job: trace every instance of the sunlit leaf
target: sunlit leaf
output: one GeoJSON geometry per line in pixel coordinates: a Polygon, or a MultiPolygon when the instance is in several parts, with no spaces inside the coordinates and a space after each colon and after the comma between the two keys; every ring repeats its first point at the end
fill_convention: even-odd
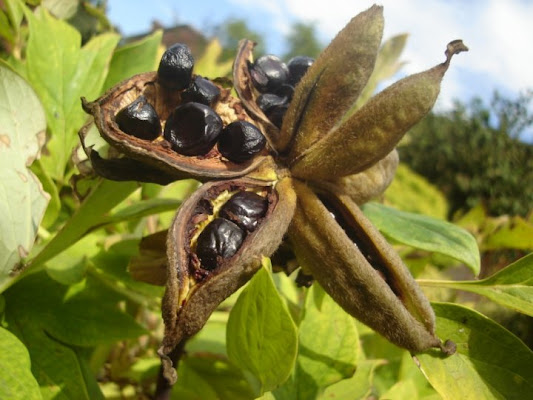
{"type": "Polygon", "coordinates": [[[35,400],[42,399],[38,384],[31,372],[31,364],[28,352],[24,345],[11,333],[5,329],[0,327],[0,368],[2,372],[0,375],[0,398],[4,399],[19,400],[35,400]]]}
{"type": "Polygon", "coordinates": [[[480,270],[480,257],[476,240],[471,234],[459,227],[448,222],[427,216],[401,211],[375,203],[366,203],[363,208],[365,214],[377,227],[383,234],[399,242],[416,248],[439,253],[449,256],[463,262],[477,275],[480,270]]]}
{"type": "Polygon", "coordinates": [[[4,65],[0,63],[0,252],[0,288],[7,281],[12,270],[23,257],[27,256],[33,246],[38,228],[50,197],[43,189],[41,184],[33,173],[27,168],[38,155],[44,142],[44,137],[46,125],[43,109],[35,93],[23,79],[4,65]]]}
{"type": "Polygon", "coordinates": [[[533,393],[533,352],[527,346],[511,333],[493,321],[470,309],[458,305],[434,302],[433,306],[437,319],[437,335],[442,338],[453,340],[457,346],[457,351],[453,356],[445,357],[437,350],[427,352],[416,356],[422,371],[432,385],[444,400],[513,399],[526,399],[533,393]]]}
{"type": "MultiPolygon", "coordinates": [[[[230,360],[241,368],[250,372],[259,380],[261,388],[261,393],[272,390],[284,382],[289,376],[295,362],[297,347],[297,337],[295,325],[283,301],[277,291],[272,280],[270,273],[265,265],[257,273],[242,292],[231,311],[227,326],[227,350],[230,360]]],[[[269,260],[263,263],[270,264],[269,260]]]]}
{"type": "Polygon", "coordinates": [[[489,277],[478,281],[442,281],[420,280],[420,284],[424,286],[428,286],[449,288],[476,293],[487,297],[493,301],[522,313],[533,316],[533,253],[526,256],[489,277]]]}

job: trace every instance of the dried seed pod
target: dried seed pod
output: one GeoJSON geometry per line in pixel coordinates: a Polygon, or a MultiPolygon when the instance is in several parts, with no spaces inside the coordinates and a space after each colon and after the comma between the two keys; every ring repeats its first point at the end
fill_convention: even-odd
{"type": "Polygon", "coordinates": [[[234,222],[239,226],[249,232],[255,231],[259,222],[265,215],[268,207],[267,199],[253,192],[247,191],[240,191],[224,204],[220,210],[220,216],[234,222]]]}
{"type": "Polygon", "coordinates": [[[266,139],[258,128],[254,125],[245,121],[236,121],[226,126],[220,136],[218,144],[218,148],[222,155],[232,161],[238,163],[244,162],[250,159],[256,154],[262,151],[266,144],[266,139]]]}
{"type": "MultiPolygon", "coordinates": [[[[99,174],[115,180],[138,180],[165,184],[174,180],[192,177],[203,181],[210,178],[222,179],[243,176],[257,169],[262,162],[271,163],[271,158],[266,156],[267,151],[263,150],[247,161],[240,163],[235,163],[225,158],[216,150],[200,156],[188,156],[180,154],[173,150],[169,142],[160,137],[150,142],[139,139],[122,131],[115,121],[115,114],[141,96],[145,97],[155,110],[163,127],[174,109],[183,103],[180,92],[164,90],[157,83],[157,77],[155,72],[136,75],[111,89],[102,97],[91,103],[82,98],[83,109],[94,117],[94,121],[102,137],[125,158],[103,160],[95,150],[85,145],[86,129],[82,129],[79,134],[86,153],[98,163],[99,174]],[[144,163],[149,173],[145,173],[144,168],[138,168],[144,163]]],[[[220,96],[211,108],[219,115],[225,125],[237,120],[251,121],[239,100],[231,96],[230,90],[214,83],[220,91],[220,96]]]]}
{"type": "Polygon", "coordinates": [[[181,90],[186,88],[190,85],[192,77],[192,72],[194,65],[194,59],[187,45],[181,43],[177,43],[167,49],[162,56],[158,69],[158,82],[164,87],[175,90],[181,90]]]}
{"type": "Polygon", "coordinates": [[[370,167],[391,152],[406,132],[426,114],[433,106],[440,90],[440,84],[453,55],[468,50],[460,40],[449,44],[446,53],[446,61],[426,71],[406,77],[380,92],[344,121],[338,124],[320,140],[297,156],[290,161],[293,175],[304,179],[327,180],[357,173],[370,167]]]}
{"type": "Polygon", "coordinates": [[[331,297],[349,313],[397,345],[414,352],[423,351],[431,347],[441,347],[441,342],[435,335],[435,318],[428,301],[397,254],[348,197],[343,195],[337,196],[331,193],[323,193],[330,206],[334,207],[336,219],[332,218],[328,209],[312,190],[302,183],[295,182],[295,187],[298,197],[298,205],[289,232],[292,246],[302,266],[311,273],[331,297]]]}
{"type": "Polygon", "coordinates": [[[168,118],[165,125],[164,134],[165,139],[171,143],[173,149],[177,152],[184,155],[203,155],[210,151],[216,142],[222,130],[222,120],[214,110],[207,106],[199,103],[192,102],[179,105],[168,118]]]}
{"type": "Polygon", "coordinates": [[[181,341],[193,335],[200,330],[216,307],[225,299],[251,278],[260,267],[262,255],[270,256],[280,244],[294,211],[296,201],[291,179],[285,177],[270,187],[260,181],[248,180],[236,180],[205,184],[190,197],[180,208],[170,228],[167,243],[167,252],[169,260],[167,286],[163,301],[163,318],[165,322],[165,335],[162,346],[159,350],[162,360],[167,380],[173,383],[177,378],[168,355],[181,341]],[[231,193],[249,189],[264,193],[268,201],[268,208],[262,221],[254,231],[247,234],[241,246],[233,256],[225,259],[212,271],[202,270],[194,251],[196,234],[216,213],[217,204],[231,193]]]}
{"type": "Polygon", "coordinates": [[[185,102],[195,102],[203,104],[207,106],[211,106],[215,102],[216,102],[220,95],[220,89],[213,83],[207,79],[199,76],[196,76],[189,87],[183,91],[182,96],[182,100],[185,102]]]}
{"type": "Polygon", "coordinates": [[[117,113],[115,120],[121,130],[126,133],[145,140],[154,140],[161,134],[161,124],[158,116],[154,108],[148,102],[145,96],[141,95],[129,105],[125,107],[117,113]]]}

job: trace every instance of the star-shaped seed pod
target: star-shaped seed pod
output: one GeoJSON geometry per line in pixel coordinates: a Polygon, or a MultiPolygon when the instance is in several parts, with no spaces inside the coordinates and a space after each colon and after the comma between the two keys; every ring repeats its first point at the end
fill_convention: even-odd
{"type": "MultiPolygon", "coordinates": [[[[160,66],[164,79],[156,72],[137,75],[119,84],[94,102],[83,101],[84,109],[91,114],[102,136],[123,157],[105,160],[92,147],[84,146],[96,172],[109,179],[134,180],[164,184],[183,178],[196,178],[204,183],[179,209],[168,231],[166,242],[166,290],[162,305],[165,334],[160,350],[166,378],[172,384],[176,378],[170,354],[201,329],[218,305],[248,281],[260,267],[262,256],[271,256],[283,241],[292,248],[305,275],[312,275],[332,298],[349,313],[395,344],[412,352],[420,352],[436,346],[449,354],[454,349],[435,336],[435,317],[429,303],[398,255],[357,206],[384,191],[394,175],[398,159],[395,147],[407,130],[422,118],[435,103],[443,76],[453,55],[468,49],[458,40],[447,46],[445,62],[423,72],[404,78],[375,96],[358,110],[355,105],[373,70],[383,31],[382,7],[374,6],[352,19],[315,61],[306,58],[298,69],[298,78],[290,77],[290,70],[273,57],[256,65],[253,60],[253,42],[242,40],[234,66],[233,84],[240,99],[232,97],[230,90],[219,81],[201,81],[213,95],[206,101],[189,101],[189,92],[200,93],[189,86],[200,80],[192,74],[187,49],[179,45],[180,53],[187,62],[184,66],[168,55],[179,70],[176,74],[168,65],[160,66]],[[143,120],[160,120],[161,132],[156,138],[125,127],[137,126],[135,121],[124,121],[128,110],[140,110],[136,103],[143,103],[142,113],[151,109],[157,115],[143,120]],[[184,82],[169,82],[168,76],[184,76],[184,82]],[[266,112],[265,104],[277,108],[275,112],[266,112]],[[265,102],[265,96],[277,96],[276,101],[265,102]],[[223,139],[225,132],[230,132],[236,139],[223,139]]],[[[81,129],[80,136],[83,144],[87,129],[81,129]]]]}

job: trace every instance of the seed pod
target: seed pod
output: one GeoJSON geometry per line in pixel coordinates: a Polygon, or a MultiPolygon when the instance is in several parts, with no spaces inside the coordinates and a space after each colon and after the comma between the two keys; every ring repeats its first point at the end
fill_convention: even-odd
{"type": "Polygon", "coordinates": [[[253,192],[247,191],[241,191],[232,196],[232,198],[225,203],[220,210],[220,216],[234,222],[236,224],[247,231],[250,232],[254,231],[257,227],[260,220],[265,216],[268,206],[267,199],[253,192]]]}
{"type": "Polygon", "coordinates": [[[187,89],[183,91],[182,96],[182,100],[185,102],[195,102],[203,104],[207,106],[211,106],[218,99],[220,95],[220,89],[213,83],[206,79],[199,76],[196,76],[193,80],[191,85],[187,89]]]}
{"type": "Polygon", "coordinates": [[[293,175],[304,179],[327,180],[357,173],[370,167],[391,152],[406,132],[425,115],[433,107],[440,89],[440,84],[453,55],[468,50],[460,40],[449,44],[446,53],[446,61],[426,71],[406,77],[380,92],[346,120],[337,125],[320,140],[291,161],[293,175]]]}
{"type": "Polygon", "coordinates": [[[115,119],[120,129],[126,133],[145,140],[154,140],[161,134],[161,126],[159,118],[154,108],[147,101],[146,97],[141,95],[137,99],[117,113],[115,119]]]}
{"type": "Polygon", "coordinates": [[[194,59],[189,48],[185,44],[177,43],[167,49],[162,56],[158,69],[158,82],[164,87],[175,90],[181,90],[186,88],[191,84],[192,72],[194,65],[194,59]]]}
{"type": "Polygon", "coordinates": [[[164,136],[171,144],[173,149],[177,152],[184,155],[204,155],[214,146],[222,129],[222,120],[214,110],[209,107],[199,103],[190,102],[180,105],[173,111],[166,122],[164,132],[164,136]]]}
{"type": "Polygon", "coordinates": [[[245,180],[225,181],[205,184],[190,197],[181,207],[170,228],[167,243],[167,251],[169,263],[166,291],[163,300],[163,318],[165,322],[165,335],[162,346],[159,350],[167,380],[172,383],[177,379],[168,355],[181,341],[193,335],[200,330],[216,307],[225,299],[250,279],[260,267],[262,255],[270,256],[280,244],[293,213],[296,202],[291,180],[285,177],[274,186],[265,186],[261,181],[245,180]],[[268,208],[264,218],[255,231],[248,233],[238,251],[232,256],[226,259],[212,271],[205,271],[200,268],[197,258],[193,252],[195,235],[216,212],[217,205],[228,193],[247,189],[264,192],[268,201],[268,208]]]}
{"type": "Polygon", "coordinates": [[[218,148],[222,155],[232,161],[237,163],[244,162],[250,159],[256,154],[262,151],[266,144],[266,140],[260,130],[252,124],[245,121],[236,121],[225,127],[220,137],[218,144],[218,148]]]}
{"type": "Polygon", "coordinates": [[[432,347],[441,347],[441,342],[435,335],[435,318],[428,301],[397,254],[348,197],[343,195],[324,194],[325,198],[334,209],[337,220],[332,218],[328,209],[324,204],[305,184],[295,181],[295,187],[298,197],[298,205],[289,232],[292,246],[302,266],[309,271],[334,300],[349,313],[397,345],[414,352],[420,352],[432,347]]]}
{"type": "MultiPolygon", "coordinates": [[[[182,104],[181,92],[162,89],[157,83],[157,77],[155,72],[136,75],[109,90],[106,94],[92,103],[82,99],[82,104],[85,111],[94,117],[94,121],[102,137],[119,153],[126,157],[104,160],[94,150],[84,144],[88,129],[80,130],[79,135],[86,153],[98,163],[98,174],[114,180],[136,180],[166,184],[177,179],[194,178],[202,181],[211,178],[223,179],[242,176],[258,169],[259,165],[265,161],[271,163],[270,157],[266,157],[266,151],[261,152],[245,162],[235,163],[225,158],[216,150],[201,156],[188,156],[180,154],[173,150],[170,143],[161,136],[153,141],[141,140],[122,131],[115,122],[115,117],[118,112],[141,96],[145,97],[155,110],[163,126],[175,108],[182,104]],[[146,165],[147,171],[140,167],[146,165]]],[[[214,83],[220,91],[220,96],[211,108],[219,115],[225,125],[237,120],[251,121],[239,100],[231,96],[230,90],[214,83]]]]}

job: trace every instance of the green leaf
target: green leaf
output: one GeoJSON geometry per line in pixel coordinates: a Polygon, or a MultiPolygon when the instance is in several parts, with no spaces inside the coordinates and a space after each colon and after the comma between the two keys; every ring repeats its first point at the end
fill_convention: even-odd
{"type": "Polygon", "coordinates": [[[4,399],[19,400],[34,400],[42,399],[38,384],[31,372],[31,364],[28,352],[24,345],[11,333],[5,329],[0,327],[0,370],[3,372],[0,375],[0,398],[4,399]]]}
{"type": "Polygon", "coordinates": [[[106,180],[100,180],[73,216],[68,221],[64,227],[53,238],[39,254],[38,253],[29,265],[33,268],[37,268],[69,247],[89,232],[96,227],[101,225],[101,220],[107,218],[105,214],[126,198],[134,191],[138,188],[138,184],[134,182],[114,182],[106,180]]]}
{"type": "Polygon", "coordinates": [[[51,14],[60,19],[67,19],[73,16],[76,12],[79,4],[79,0],[42,0],[41,5],[50,11],[51,14]]]}
{"type": "Polygon", "coordinates": [[[157,55],[162,36],[162,31],[158,30],[142,39],[125,45],[117,49],[114,53],[110,63],[109,72],[104,84],[104,90],[108,89],[119,82],[136,74],[155,70],[158,64],[157,55]]]}
{"type": "Polygon", "coordinates": [[[4,0],[3,2],[6,7],[7,14],[9,17],[12,27],[18,32],[24,14],[23,13],[22,7],[19,0],[4,0]]]}
{"type": "Polygon", "coordinates": [[[480,259],[479,252],[475,238],[468,232],[457,226],[445,221],[430,217],[398,210],[375,203],[366,203],[363,208],[365,214],[377,227],[383,234],[399,242],[413,247],[446,255],[463,262],[477,275],[480,270],[480,259]]]}
{"type": "MultiPolygon", "coordinates": [[[[316,282],[307,293],[305,305],[305,313],[299,328],[299,344],[298,355],[295,370],[292,378],[287,384],[294,387],[281,389],[288,398],[288,393],[297,393],[299,399],[316,398],[326,387],[354,375],[358,355],[359,339],[355,324],[354,319],[350,316],[328,296],[316,282]]],[[[274,396],[280,393],[274,392],[274,396]]]]}
{"type": "Polygon", "coordinates": [[[232,71],[233,61],[231,60],[220,62],[220,56],[222,55],[223,49],[220,43],[217,39],[213,39],[208,44],[203,54],[195,63],[195,73],[210,78],[224,77],[229,75],[232,71]]]}
{"type": "Polygon", "coordinates": [[[400,381],[395,384],[384,394],[378,399],[382,400],[417,400],[419,399],[417,390],[415,385],[412,380],[409,379],[407,380],[400,381]]]}
{"type": "Polygon", "coordinates": [[[9,275],[18,262],[29,253],[35,240],[36,234],[50,197],[44,192],[41,184],[32,172],[27,168],[38,155],[43,144],[46,126],[44,113],[41,105],[36,95],[30,86],[19,76],[1,63],[0,68],[0,203],[0,287],[10,279],[9,275]]]}
{"type": "Polygon", "coordinates": [[[319,398],[324,400],[329,399],[366,399],[372,390],[372,384],[375,371],[377,367],[386,363],[386,360],[364,360],[358,362],[356,372],[351,378],[343,380],[328,387],[319,398]]]}
{"type": "Polygon", "coordinates": [[[93,279],[88,279],[80,284],[68,287],[57,283],[41,272],[27,277],[20,281],[6,292],[7,311],[16,312],[32,321],[32,324],[41,327],[49,335],[63,343],[79,346],[94,346],[100,344],[111,343],[125,339],[132,339],[146,333],[145,329],[136,323],[132,317],[120,310],[117,303],[124,298],[105,288],[93,279]]]}
{"type": "Polygon", "coordinates": [[[444,400],[513,399],[522,399],[529,398],[533,392],[533,352],[515,336],[495,322],[472,310],[462,306],[444,303],[432,303],[437,319],[437,335],[442,338],[453,340],[457,345],[457,352],[453,356],[445,357],[437,350],[417,355],[415,359],[419,361],[422,372],[444,400]]]}
{"type": "Polygon", "coordinates": [[[533,252],[489,277],[478,281],[442,281],[420,280],[419,283],[424,286],[451,288],[476,293],[487,297],[493,301],[522,313],[533,316],[533,252]]]}
{"type": "Polygon", "coordinates": [[[262,267],[242,292],[231,312],[227,326],[227,350],[230,360],[243,369],[251,372],[259,381],[261,394],[271,390],[283,383],[289,376],[295,362],[297,347],[297,337],[295,325],[283,301],[275,288],[271,275],[266,264],[270,264],[270,260],[264,259],[262,267]]]}
{"type": "Polygon", "coordinates": [[[249,400],[255,397],[251,388],[240,370],[220,356],[202,353],[186,357],[180,361],[178,369],[178,375],[179,379],[173,388],[172,399],[181,400],[249,400]]]}
{"type": "Polygon", "coordinates": [[[47,148],[50,154],[41,161],[54,180],[62,181],[65,173],[65,169],[74,147],[78,142],[77,134],[87,117],[81,108],[80,97],[83,96],[92,99],[98,96],[103,85],[111,55],[119,39],[118,35],[110,33],[100,35],[94,38],[81,48],[81,38],[79,32],[67,23],[53,18],[45,8],[37,8],[34,14],[26,9],[25,13],[29,26],[29,37],[26,53],[27,76],[44,105],[49,129],[51,135],[47,148]]]}

